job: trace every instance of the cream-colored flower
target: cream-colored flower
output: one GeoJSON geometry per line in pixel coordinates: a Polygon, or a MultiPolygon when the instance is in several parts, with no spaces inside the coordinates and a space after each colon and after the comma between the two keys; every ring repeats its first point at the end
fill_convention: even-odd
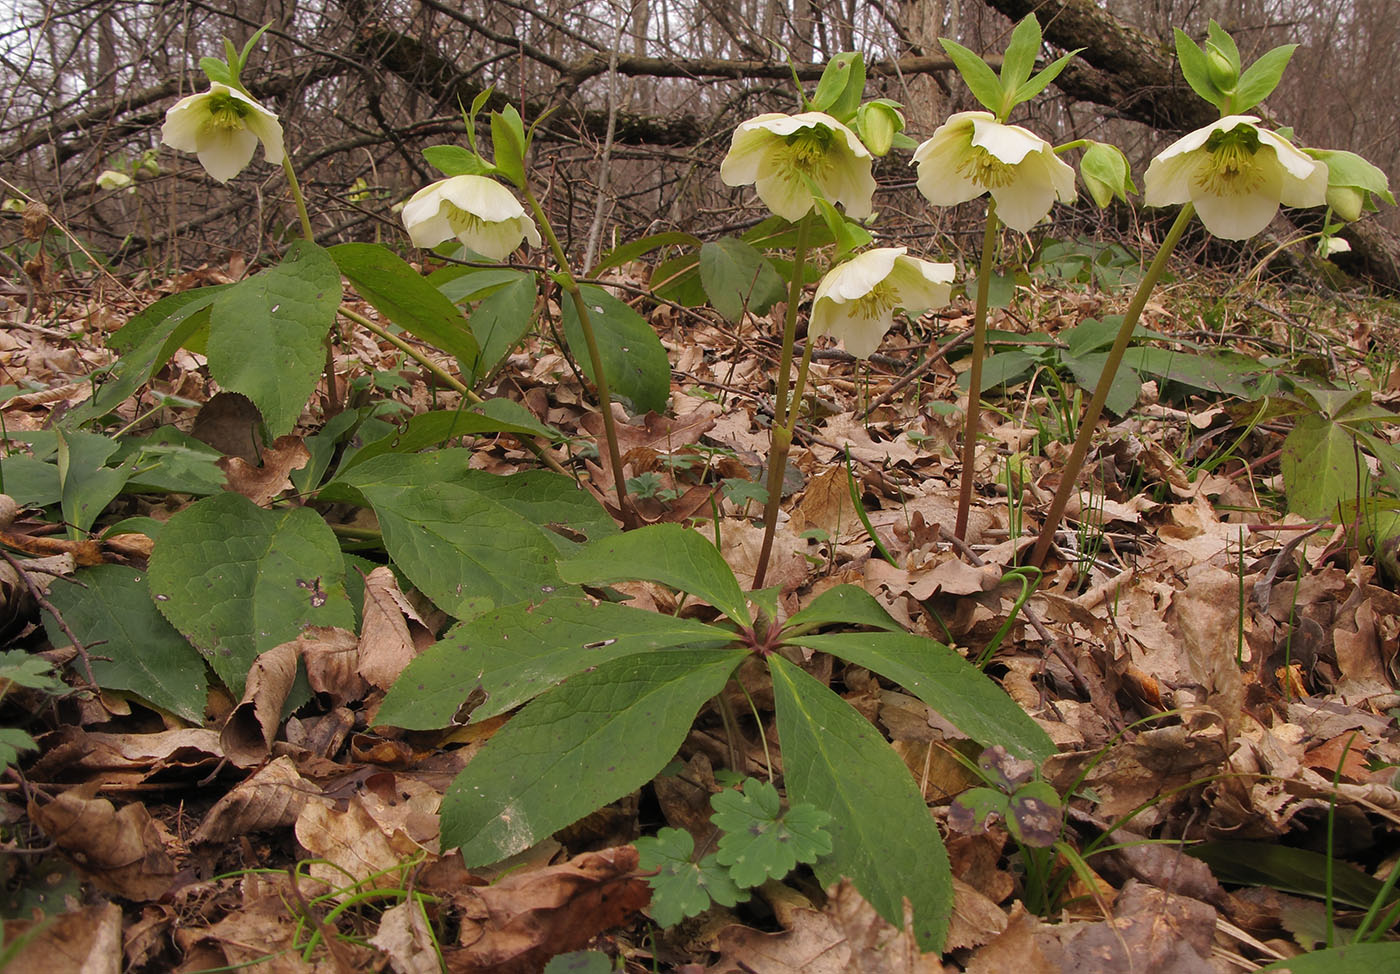
{"type": "Polygon", "coordinates": [[[1235,115],[1222,118],[1179,139],[1154,157],[1144,177],[1144,202],[1152,207],[1192,202],[1203,224],[1214,235],[1228,239],[1246,239],[1262,231],[1276,214],[1280,204],[1298,207],[1317,206],[1325,203],[1328,180],[1326,165],[1307,156],[1278,134],[1255,127],[1259,119],[1251,115],[1235,115]]]}
{"type": "Polygon", "coordinates": [[[907,256],[905,247],[868,249],[829,271],[817,285],[809,327],[809,336],[829,335],[840,340],[847,351],[858,358],[869,358],[892,325],[895,310],[901,308],[914,315],[947,304],[955,271],[952,263],[938,263],[907,256]]]}
{"type": "Polygon", "coordinates": [[[875,182],[871,172],[872,156],[854,132],[826,113],[808,112],[795,115],[769,113],[744,121],[735,130],[730,149],[721,165],[720,176],[727,186],[754,185],[759,196],[772,212],[794,223],[807,214],[814,205],[813,187],[829,202],[843,204],[847,215],[860,220],[871,215],[875,182]]]}
{"type": "Polygon", "coordinates": [[[259,142],[263,145],[265,159],[271,165],[281,165],[284,154],[283,132],[276,116],[250,97],[226,85],[214,81],[208,91],[186,97],[168,109],[162,131],[162,141],[178,150],[196,153],[207,172],[217,180],[225,182],[237,175],[250,161],[259,142]]]}
{"type": "Polygon", "coordinates": [[[466,247],[493,260],[502,260],[519,247],[523,238],[538,248],[542,241],[534,222],[517,199],[502,185],[487,177],[476,175],[457,175],[438,181],[419,191],[403,206],[401,216],[412,241],[416,246],[428,248],[455,237],[466,247]]]}
{"type": "Polygon", "coordinates": [[[129,174],[115,170],[108,169],[99,174],[95,181],[96,185],[102,189],[113,190],[130,187],[133,183],[133,179],[129,174]]]}
{"type": "Polygon", "coordinates": [[[933,205],[948,206],[966,202],[989,192],[996,203],[996,214],[1004,224],[1025,233],[1047,215],[1055,200],[1071,202],[1076,198],[1074,169],[1056,156],[1050,144],[1024,128],[998,122],[990,112],[970,111],[954,114],[915,150],[912,162],[918,166],[917,188],[933,205]]]}

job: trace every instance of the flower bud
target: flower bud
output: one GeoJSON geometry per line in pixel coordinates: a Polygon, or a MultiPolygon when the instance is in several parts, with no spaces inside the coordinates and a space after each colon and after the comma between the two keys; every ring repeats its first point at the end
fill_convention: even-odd
{"type": "Polygon", "coordinates": [[[904,119],[896,109],[878,102],[862,104],[857,113],[856,126],[863,142],[874,156],[884,156],[890,150],[894,135],[904,128],[904,119]]]}
{"type": "Polygon", "coordinates": [[[1238,82],[1238,75],[1234,66],[1228,57],[1212,44],[1207,44],[1207,61],[1209,77],[1214,85],[1222,92],[1227,94],[1233,92],[1238,82]]]}
{"type": "Polygon", "coordinates": [[[1363,191],[1351,186],[1332,186],[1327,189],[1326,200],[1335,215],[1347,222],[1356,221],[1361,215],[1366,197],[1363,191]]]}

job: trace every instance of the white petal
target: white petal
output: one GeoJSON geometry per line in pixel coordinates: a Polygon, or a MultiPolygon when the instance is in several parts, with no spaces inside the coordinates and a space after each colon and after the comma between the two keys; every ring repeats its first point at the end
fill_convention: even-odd
{"type": "Polygon", "coordinates": [[[884,336],[890,329],[893,323],[893,314],[888,312],[878,318],[868,318],[853,316],[846,318],[838,332],[833,332],[834,337],[839,337],[846,351],[857,358],[866,359],[875,352],[884,336]]]}
{"type": "Polygon", "coordinates": [[[986,189],[958,171],[960,166],[969,156],[971,124],[956,125],[951,119],[915,150],[913,161],[918,167],[917,187],[922,195],[933,205],[950,206],[971,200],[983,194],[986,189]]]}
{"type": "Polygon", "coordinates": [[[722,181],[727,185],[733,186],[750,185],[757,179],[760,163],[775,139],[769,125],[772,120],[788,117],[775,113],[768,113],[746,121],[737,127],[732,138],[730,151],[721,163],[720,173],[722,181]]]}
{"type": "Polygon", "coordinates": [[[772,212],[791,222],[800,221],[813,207],[813,196],[805,181],[787,167],[772,164],[772,157],[765,157],[760,173],[754,182],[755,188],[760,198],[772,212]]]}
{"type": "Polygon", "coordinates": [[[936,262],[900,255],[891,272],[889,280],[899,298],[900,306],[912,314],[918,314],[932,308],[945,306],[949,300],[956,269],[952,263],[936,262]]]}
{"type": "Polygon", "coordinates": [[[830,202],[840,202],[849,216],[856,219],[865,219],[873,212],[872,199],[877,186],[871,171],[870,156],[864,158],[842,157],[834,160],[832,171],[817,184],[830,202]]]}
{"type": "Polygon", "coordinates": [[[1191,198],[1192,187],[1198,170],[1204,161],[1200,155],[1179,154],[1169,155],[1164,151],[1152,160],[1144,176],[1144,204],[1155,207],[1188,202],[1191,198]]]}
{"type": "Polygon", "coordinates": [[[198,152],[198,136],[209,113],[207,107],[203,107],[210,94],[206,92],[187,96],[168,109],[162,129],[162,142],[180,151],[191,152],[198,152]]]}
{"type": "Polygon", "coordinates": [[[1262,169],[1264,183],[1251,193],[1231,196],[1219,196],[1198,191],[1193,200],[1201,221],[1212,234],[1221,238],[1241,240],[1252,237],[1264,229],[1277,213],[1281,188],[1282,168],[1269,166],[1262,169]]]}
{"type": "Polygon", "coordinates": [[[1012,165],[1019,164],[1030,152],[1037,152],[1051,148],[1048,143],[1022,127],[1000,123],[992,119],[974,118],[971,144],[985,149],[1000,161],[1012,165]]]}
{"type": "Polygon", "coordinates": [[[1208,125],[1195,130],[1178,139],[1154,157],[1154,162],[1158,159],[1169,159],[1202,147],[1215,131],[1230,131],[1242,123],[1252,125],[1258,122],[1258,117],[1250,115],[1236,115],[1224,117],[1208,125]]]}
{"type": "Polygon", "coordinates": [[[1326,164],[1305,154],[1274,133],[1262,130],[1258,133],[1262,145],[1273,149],[1277,162],[1282,170],[1282,182],[1279,199],[1284,205],[1296,207],[1322,206],[1326,201],[1328,180],[1326,164]]]}
{"type": "Polygon", "coordinates": [[[897,259],[906,253],[906,248],[876,248],[864,251],[829,271],[819,282],[813,301],[828,298],[839,303],[854,301],[868,294],[889,275],[895,266],[897,259]]]}
{"type": "Polygon", "coordinates": [[[285,156],[283,131],[275,115],[260,108],[244,118],[245,122],[263,145],[265,161],[272,165],[281,165],[285,156]]]}
{"type": "Polygon", "coordinates": [[[450,201],[460,209],[489,222],[498,222],[516,219],[524,214],[524,208],[506,187],[487,177],[478,175],[460,175],[446,179],[439,184],[441,196],[450,201]]]}
{"type": "Polygon", "coordinates": [[[233,130],[209,127],[200,135],[198,155],[201,164],[212,177],[221,182],[227,182],[248,166],[259,143],[257,136],[247,128],[233,130]]]}

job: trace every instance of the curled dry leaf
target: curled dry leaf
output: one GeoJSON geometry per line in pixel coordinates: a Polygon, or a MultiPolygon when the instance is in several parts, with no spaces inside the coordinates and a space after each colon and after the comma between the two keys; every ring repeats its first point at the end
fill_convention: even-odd
{"type": "Polygon", "coordinates": [[[369,683],[386,691],[417,653],[409,628],[409,618],[412,608],[400,590],[392,570],[385,565],[371,571],[365,578],[364,611],[358,650],[358,674],[369,683]]]}
{"type": "Polygon", "coordinates": [[[316,693],[325,695],[336,705],[363,698],[367,687],[358,672],[358,640],[354,633],[338,627],[308,626],[293,642],[305,665],[310,686],[316,693]]]}
{"type": "Polygon", "coordinates": [[[67,790],[45,805],[31,799],[28,808],[29,816],[96,885],[113,894],[138,902],[160,899],[169,890],[176,872],[174,863],[166,848],[171,839],[165,829],[152,818],[143,803],[131,803],[118,810],[110,801],[94,797],[98,788],[97,782],[67,790]]]}
{"type": "Polygon", "coordinates": [[[358,796],[353,796],[343,812],[321,803],[306,803],[295,821],[295,832],[298,840],[311,856],[326,861],[311,864],[309,874],[335,890],[397,866],[421,852],[421,847],[399,828],[384,829],[375,819],[358,796]]]}
{"type": "Polygon", "coordinates": [[[257,656],[249,673],[243,699],[230,715],[220,735],[222,748],[230,762],[240,767],[250,767],[265,759],[277,734],[283,707],[295,679],[297,663],[297,642],[289,642],[275,647],[257,656]]]}
{"type": "Polygon", "coordinates": [[[288,474],[302,467],[310,460],[310,454],[299,435],[287,434],[278,438],[272,445],[261,452],[261,466],[237,456],[228,456],[218,459],[217,464],[225,473],[228,487],[248,498],[259,507],[266,506],[283,491],[294,488],[288,474]]]}
{"type": "Polygon", "coordinates": [[[293,824],[308,802],[319,797],[319,790],[300,775],[291,759],[284,755],[273,760],[218,800],[206,815],[191,840],[194,844],[221,843],[247,833],[282,827],[293,824]]]}
{"type": "Polygon", "coordinates": [[[22,946],[18,953],[8,959],[6,969],[17,972],[29,971],[47,974],[119,974],[123,969],[122,911],[115,903],[107,902],[57,916],[49,920],[26,918],[5,921],[4,928],[6,944],[20,944],[27,933],[34,930],[34,937],[22,946]]]}

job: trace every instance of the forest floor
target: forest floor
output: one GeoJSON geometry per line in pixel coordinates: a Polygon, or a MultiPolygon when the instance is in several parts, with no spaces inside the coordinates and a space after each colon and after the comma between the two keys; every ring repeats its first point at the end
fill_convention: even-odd
{"type": "MultiPolygon", "coordinates": [[[[150,549],[138,535],[65,541],[52,510],[11,511],[0,583],[8,645],[58,666],[69,686],[39,690],[10,664],[0,718],[37,740],[0,782],[5,955],[12,971],[439,971],[534,971],[563,949],[600,950],[632,971],[1246,971],[1337,941],[1395,892],[1381,884],[1400,853],[1399,598],[1350,525],[1292,515],[1281,473],[1286,438],[1308,412],[1296,384],[1329,381],[1368,390],[1381,406],[1400,398],[1400,339],[1394,302],[1295,293],[1192,272],[1153,299],[1136,405],[1101,425],[1086,484],[1039,583],[1013,571],[1035,537],[1086,398],[1075,384],[1075,330],[1122,311],[1128,294],[1039,268],[991,322],[1003,389],[988,391],[974,508],[964,544],[951,545],[970,306],[955,307],[891,335],[869,364],[826,350],[814,362],[809,411],[795,445],[769,584],[789,615],[835,584],[862,585],[906,627],[976,657],[991,648],[988,670],[1061,749],[1038,773],[1068,800],[1060,839],[1077,854],[1049,857],[1040,886],[1004,822],[949,819],[955,797],[980,782],[945,724],[925,704],[867,671],[818,654],[804,663],[880,729],[905,761],[946,837],[957,901],[944,955],[924,956],[846,886],[823,890],[805,870],[664,931],[651,920],[632,840],[670,824],[701,834],[733,753],[718,712],[703,709],[676,762],[652,783],[493,871],[469,870],[438,846],[437,809],[447,784],[507,718],[431,733],[397,731],[374,722],[382,691],[366,686],[316,698],[280,724],[255,760],[232,758],[227,722],[239,701],[211,689],[200,722],[153,709],[130,692],[98,691],[84,677],[84,661],[35,599],[77,564],[116,563],[143,569],[150,549]]],[[[700,522],[744,585],[754,576],[777,330],[769,319],[734,326],[663,304],[648,309],[674,370],[669,416],[623,417],[623,448],[645,521],[700,522]]],[[[90,392],[89,374],[114,360],[105,338],[156,296],[243,275],[227,265],[168,280],[61,282],[28,319],[22,294],[11,294],[0,342],[5,433],[12,452],[90,392]]],[[[555,456],[570,471],[607,482],[588,454],[600,426],[588,395],[547,331],[513,356],[484,396],[511,398],[572,439],[555,456]]],[[[153,383],[163,407],[128,407],[137,431],[170,423],[233,455],[252,438],[257,416],[212,386],[201,356],[181,350],[153,383]]],[[[457,398],[363,330],[341,335],[336,371],[415,410],[451,409],[457,398]]],[[[298,433],[255,455],[221,462],[229,488],[263,505],[302,503],[288,480],[324,417],[314,399],[298,433]]],[[[444,615],[385,576],[366,583],[362,640],[390,638],[421,651],[447,624],[444,615]],[[370,602],[393,623],[370,636],[370,602]]],[[[477,469],[504,474],[539,465],[513,436],[468,438],[477,469]]],[[[165,520],[190,502],[188,494],[120,494],[97,527],[140,515],[165,520]]],[[[763,770],[770,712],[758,696],[759,719],[740,722],[742,761],[763,770]]],[[[644,583],[624,588],[638,606],[675,610],[670,591],[644,583]]]]}

